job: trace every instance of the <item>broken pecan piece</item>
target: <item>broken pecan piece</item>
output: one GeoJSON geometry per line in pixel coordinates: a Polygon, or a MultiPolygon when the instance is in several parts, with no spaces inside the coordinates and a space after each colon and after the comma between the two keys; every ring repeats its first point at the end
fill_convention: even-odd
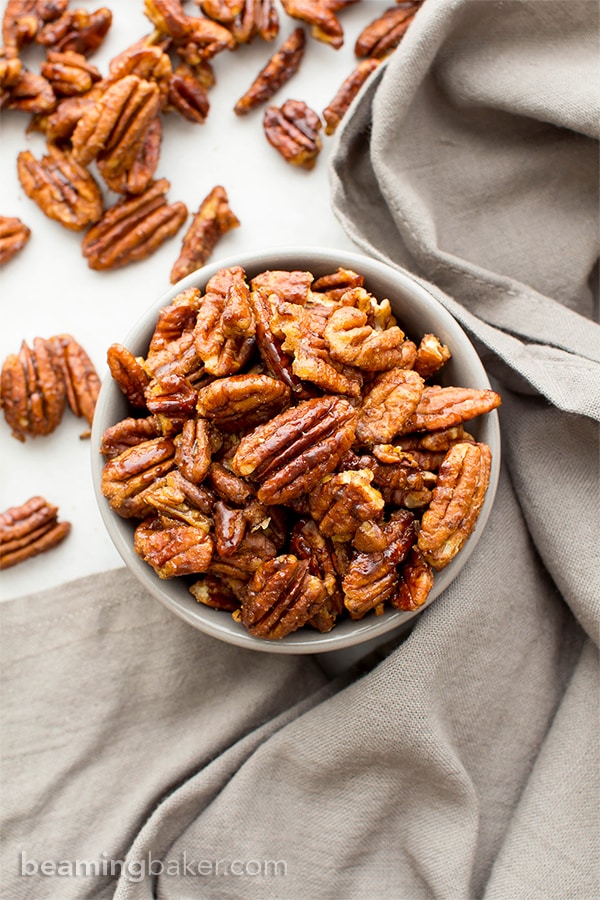
{"type": "Polygon", "coordinates": [[[175,283],[187,275],[204,265],[208,260],[220,238],[233,228],[239,227],[240,221],[230,208],[227,193],[224,187],[217,184],[203,200],[188,229],[183,239],[181,252],[171,271],[170,279],[171,283],[175,283]]]}
{"type": "Polygon", "coordinates": [[[200,124],[206,120],[210,106],[205,83],[199,72],[198,67],[193,68],[186,64],[180,64],[170,78],[167,97],[167,109],[176,111],[188,121],[200,124]]]}
{"type": "Polygon", "coordinates": [[[243,269],[239,267],[219,271],[219,273],[208,281],[198,314],[194,332],[194,346],[207,371],[213,375],[221,376],[232,375],[239,371],[248,360],[254,347],[255,335],[255,323],[243,269]]]}
{"type": "Polygon", "coordinates": [[[444,364],[450,359],[451,353],[448,347],[442,343],[436,335],[430,334],[425,334],[421,340],[417,352],[414,364],[414,368],[421,376],[425,380],[429,378],[441,369],[444,364]]]}
{"type": "Polygon", "coordinates": [[[58,522],[58,507],[48,503],[43,497],[34,496],[20,506],[10,508],[0,514],[0,569],[3,570],[27,560],[56,546],[69,534],[71,527],[70,522],[58,522]]]}
{"type": "Polygon", "coordinates": [[[199,602],[209,607],[224,611],[232,612],[239,609],[240,602],[235,593],[224,580],[207,575],[206,574],[203,578],[191,585],[189,590],[192,595],[199,602]]]}
{"type": "Polygon", "coordinates": [[[398,591],[396,595],[390,599],[391,605],[396,608],[403,611],[413,611],[421,607],[427,599],[434,583],[434,574],[432,569],[417,546],[413,546],[400,571],[398,591]]]}
{"type": "Polygon", "coordinates": [[[373,473],[367,469],[352,471],[344,471],[336,473],[321,483],[309,496],[309,506],[312,517],[319,523],[319,529],[324,536],[330,537],[336,541],[351,541],[362,522],[375,520],[383,516],[384,500],[379,490],[372,487],[373,473]]]}
{"type": "Polygon", "coordinates": [[[214,440],[211,434],[211,427],[205,419],[190,419],[185,422],[181,433],[175,440],[176,449],[175,462],[180,472],[192,483],[199,483],[203,481],[208,472],[211,461],[212,453],[215,448],[214,440]]]}
{"type": "Polygon", "coordinates": [[[292,33],[283,43],[280,48],[268,61],[245,93],[237,102],[234,107],[234,112],[239,116],[245,115],[260,105],[270,100],[274,95],[298,70],[304,53],[305,43],[305,34],[303,28],[297,28],[292,33]]]}
{"type": "Polygon", "coordinates": [[[462,548],[473,531],[481,510],[490,478],[491,462],[491,452],[488,446],[482,443],[459,443],[450,448],[439,470],[430,505],[423,515],[418,538],[418,546],[425,560],[436,570],[444,568],[462,548]]]}
{"type": "MultiPolygon", "coordinates": [[[[404,332],[395,324],[381,331],[369,325],[367,313],[351,306],[341,306],[331,314],[324,330],[324,337],[332,357],[342,363],[371,371],[379,371],[390,370],[396,367],[406,368],[407,350],[404,332]]],[[[413,345],[410,341],[409,354],[413,345]]]]}
{"type": "Polygon", "coordinates": [[[302,101],[289,99],[281,107],[271,106],[266,109],[263,119],[264,130],[268,141],[282,156],[290,164],[309,170],[314,167],[322,146],[321,138],[318,133],[321,128],[321,123],[317,114],[302,101]]]}
{"type": "Polygon", "coordinates": [[[46,115],[52,112],[57,104],[57,99],[50,83],[44,76],[22,68],[19,73],[17,79],[0,93],[0,108],[4,108],[41,115],[46,115]]]}
{"type": "Polygon", "coordinates": [[[325,123],[325,134],[330,135],[334,134],[340,122],[346,113],[352,102],[367,79],[380,63],[380,59],[367,59],[361,61],[352,72],[344,81],[331,101],[323,111],[322,116],[325,123]]]}
{"type": "Polygon", "coordinates": [[[269,504],[285,503],[301,494],[311,491],[324,477],[334,471],[341,459],[353,442],[356,428],[357,414],[353,406],[343,398],[326,396],[303,402],[259,426],[241,440],[231,464],[236,474],[258,481],[261,485],[257,495],[259,501],[269,504]]]}
{"type": "Polygon", "coordinates": [[[228,26],[237,44],[243,44],[251,42],[254,37],[258,35],[263,41],[273,41],[279,33],[279,20],[275,0],[242,0],[242,7],[240,12],[228,26]]]}
{"type": "Polygon", "coordinates": [[[17,168],[19,180],[27,196],[34,201],[48,217],[57,221],[70,230],[82,231],[89,225],[98,221],[102,214],[103,204],[101,191],[91,174],[68,153],[62,151],[57,147],[52,145],[48,147],[48,154],[38,162],[29,151],[22,151],[17,157],[17,168]]]}
{"type": "Polygon", "coordinates": [[[182,202],[167,204],[166,193],[170,186],[166,179],[159,179],[141,194],[124,198],[108,209],[97,223],[86,234],[82,243],[82,250],[90,268],[98,270],[115,269],[146,258],[156,251],[166,240],[175,235],[187,217],[187,209],[182,202]]]}
{"type": "Polygon", "coordinates": [[[29,228],[17,217],[12,217],[0,216],[0,265],[4,265],[22,250],[29,239],[31,232],[29,228]]]}
{"type": "Polygon", "coordinates": [[[84,418],[91,427],[95,408],[100,389],[101,383],[93,363],[82,346],[70,334],[60,334],[50,338],[48,342],[54,351],[56,360],[62,371],[66,390],[66,397],[70,408],[75,416],[84,418]]]}
{"type": "Polygon", "coordinates": [[[375,378],[363,402],[357,427],[357,436],[363,444],[380,444],[389,443],[394,436],[402,430],[405,422],[414,414],[423,392],[423,378],[411,369],[390,369],[375,378]]]}
{"type": "Polygon", "coordinates": [[[102,7],[92,13],[82,9],[67,10],[57,19],[50,22],[41,29],[36,37],[36,42],[59,51],[72,51],[88,56],[102,44],[112,24],[112,12],[106,7],[102,7]]]}
{"type": "Polygon", "coordinates": [[[290,552],[300,559],[305,559],[309,561],[309,572],[320,579],[324,584],[327,594],[324,605],[310,620],[310,624],[323,633],[329,632],[333,627],[337,618],[343,611],[343,597],[339,580],[335,554],[331,544],[320,532],[315,522],[309,518],[300,518],[293,527],[290,537],[290,552]]]}
{"type": "Polygon", "coordinates": [[[280,639],[301,627],[313,617],[325,603],[326,591],[323,582],[309,572],[309,561],[299,560],[291,554],[285,554],[262,564],[257,570],[249,584],[242,606],[241,621],[251,635],[273,640],[280,639]]]}

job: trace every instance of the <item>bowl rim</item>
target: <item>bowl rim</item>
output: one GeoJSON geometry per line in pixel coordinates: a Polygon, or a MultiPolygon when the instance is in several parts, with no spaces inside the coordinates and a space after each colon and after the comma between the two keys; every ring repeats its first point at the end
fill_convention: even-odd
{"type": "MultiPolygon", "coordinates": [[[[101,436],[107,426],[101,413],[112,404],[124,402],[124,397],[107,369],[102,382],[91,433],[91,463],[93,486],[101,517],[111,539],[125,564],[143,586],[171,612],[204,633],[239,647],[264,652],[287,654],[309,654],[343,650],[371,641],[388,640],[433,603],[459,574],[474,551],[491,512],[499,481],[501,454],[501,439],[498,413],[496,409],[485,415],[486,442],[492,447],[492,465],[488,490],[474,531],[460,552],[447,567],[436,573],[433,589],[423,606],[411,612],[389,610],[380,616],[370,614],[357,621],[347,620],[326,633],[301,629],[277,641],[254,637],[224,612],[201,606],[186,590],[185,600],[170,594],[167,587],[177,579],[162,580],[132,549],[132,528],[138,521],[124,519],[111,510],[101,491],[101,476],[104,460],[99,450],[101,436]]],[[[439,337],[452,348],[457,345],[470,351],[469,367],[478,370],[469,387],[491,388],[487,373],[476,350],[464,329],[422,281],[408,271],[354,251],[300,245],[268,248],[260,251],[247,251],[218,259],[198,269],[167,289],[144,310],[120,342],[137,355],[142,355],[136,349],[147,333],[146,347],[160,308],[169,304],[178,293],[193,287],[202,287],[219,269],[241,265],[247,272],[304,267],[300,260],[311,260],[309,271],[321,269],[330,273],[337,265],[359,272],[366,280],[393,280],[395,289],[413,299],[416,295],[420,305],[444,320],[444,334],[439,337]]]]}

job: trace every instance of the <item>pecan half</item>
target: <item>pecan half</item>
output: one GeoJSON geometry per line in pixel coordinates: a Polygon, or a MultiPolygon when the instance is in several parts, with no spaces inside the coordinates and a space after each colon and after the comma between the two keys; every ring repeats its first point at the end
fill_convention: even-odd
{"type": "Polygon", "coordinates": [[[102,76],[96,67],[89,63],[84,55],[70,51],[61,52],[49,50],[46,61],[41,66],[41,73],[50,83],[54,92],[58,96],[68,97],[85,94],[92,88],[94,84],[100,81],[102,76]]]}
{"type": "Polygon", "coordinates": [[[190,18],[184,11],[180,0],[144,0],[144,10],[145,14],[159,32],[172,38],[177,39],[185,38],[190,33],[192,26],[190,18]]]}
{"type": "Polygon", "coordinates": [[[134,535],[134,547],[139,556],[150,565],[162,580],[179,576],[205,572],[209,567],[213,552],[213,539],[203,528],[163,516],[157,516],[145,520],[136,527],[134,535]]]}
{"type": "Polygon", "coordinates": [[[233,267],[232,269],[222,270],[207,283],[206,292],[202,300],[194,331],[194,344],[199,357],[204,363],[207,372],[219,376],[233,375],[240,370],[250,357],[255,342],[255,322],[249,299],[249,294],[242,267],[233,267]]]}
{"type": "Polygon", "coordinates": [[[34,496],[20,506],[10,508],[0,514],[0,569],[3,570],[23,562],[58,545],[70,532],[71,526],[69,522],[58,522],[58,507],[48,503],[43,497],[34,496]]]}
{"type": "Polygon", "coordinates": [[[2,27],[2,41],[6,47],[18,51],[24,45],[34,39],[40,26],[40,22],[36,9],[36,0],[8,0],[3,16],[2,27]]]}
{"type": "Polygon", "coordinates": [[[324,337],[332,357],[340,362],[370,371],[382,371],[398,367],[406,368],[406,345],[404,333],[396,324],[383,330],[378,330],[369,325],[367,312],[348,306],[341,306],[332,313],[324,331],[324,337]]]}
{"type": "Polygon", "coordinates": [[[372,57],[383,59],[395,50],[409,27],[420,4],[415,2],[409,5],[404,3],[390,8],[382,15],[365,27],[358,37],[355,44],[355,55],[360,58],[365,57],[372,57]]]}
{"type": "Polygon", "coordinates": [[[317,278],[312,282],[311,291],[320,295],[319,299],[327,299],[336,302],[338,302],[346,291],[364,285],[364,276],[361,275],[349,269],[339,267],[336,271],[317,278]]]}
{"type": "Polygon", "coordinates": [[[338,472],[322,482],[309,496],[309,505],[311,514],[318,523],[321,533],[338,541],[351,541],[362,522],[379,519],[383,514],[384,500],[379,490],[372,487],[373,473],[367,469],[362,470],[338,472]]]}
{"type": "Polygon", "coordinates": [[[391,369],[378,375],[372,384],[363,402],[357,427],[357,436],[362,443],[369,444],[389,443],[394,436],[402,431],[405,423],[415,412],[423,392],[423,378],[412,370],[406,369],[391,369]]]}
{"type": "Polygon", "coordinates": [[[131,447],[148,440],[162,436],[162,431],[160,417],[156,416],[150,416],[145,418],[139,418],[129,417],[107,428],[101,438],[100,451],[106,460],[111,459],[119,455],[131,447]]]}
{"type": "Polygon", "coordinates": [[[115,343],[110,346],[107,352],[107,362],[112,376],[127,399],[135,408],[146,408],[145,391],[150,382],[149,377],[142,366],[140,359],[133,356],[130,351],[121,344],[115,343]]]}
{"type": "Polygon", "coordinates": [[[203,200],[188,229],[183,239],[181,252],[171,271],[170,280],[174,283],[202,266],[207,262],[220,238],[234,228],[239,227],[240,222],[231,209],[226,190],[220,185],[216,185],[203,200]]]}
{"type": "Polygon", "coordinates": [[[321,138],[318,133],[321,128],[321,123],[317,114],[302,101],[288,100],[281,107],[271,106],[266,109],[263,119],[264,130],[268,141],[282,156],[290,164],[309,170],[314,167],[322,146],[321,138]]]}
{"type": "Polygon", "coordinates": [[[152,508],[145,498],[145,493],[153,486],[156,479],[168,473],[174,466],[175,447],[173,441],[166,437],[159,437],[138,443],[107,462],[103,469],[101,481],[102,494],[108,501],[112,509],[125,518],[136,517],[141,518],[152,512],[152,508]]]}
{"type": "Polygon", "coordinates": [[[482,508],[490,476],[491,464],[491,452],[488,446],[482,443],[459,443],[450,448],[440,468],[430,505],[423,515],[418,538],[418,546],[425,560],[436,570],[444,568],[462,548],[473,530],[482,508]]]}
{"type": "Polygon", "coordinates": [[[244,0],[194,0],[205,15],[214,20],[226,24],[232,23],[236,17],[240,14],[244,6],[244,0]]]}
{"type": "Polygon", "coordinates": [[[12,436],[23,442],[27,436],[36,437],[50,434],[60,424],[65,406],[65,386],[63,374],[57,362],[50,342],[40,338],[34,338],[32,349],[23,340],[19,354],[11,354],[4,361],[0,377],[2,405],[6,422],[12,430],[12,436]]]}
{"type": "Polygon", "coordinates": [[[361,61],[344,81],[331,101],[323,111],[322,116],[325,123],[325,134],[330,135],[334,134],[340,122],[346,113],[352,102],[367,79],[380,63],[380,59],[367,59],[361,61]]]}
{"type": "Polygon", "coordinates": [[[60,334],[50,338],[48,342],[54,351],[56,360],[62,370],[69,407],[75,416],[84,418],[91,427],[95,408],[100,389],[101,383],[93,363],[82,346],[70,334],[60,334]]]}
{"type": "Polygon", "coordinates": [[[396,608],[403,611],[413,611],[421,607],[427,599],[434,583],[434,574],[432,569],[417,546],[413,546],[405,562],[400,571],[398,590],[397,594],[390,599],[391,605],[396,608]]]}
{"type": "Polygon", "coordinates": [[[208,575],[206,575],[189,587],[189,591],[196,600],[204,605],[216,609],[230,612],[239,609],[240,603],[235,593],[224,581],[208,575]]]}
{"type": "Polygon", "coordinates": [[[170,58],[165,49],[165,41],[160,45],[153,43],[154,36],[146,36],[127,48],[111,60],[109,67],[110,78],[108,82],[116,82],[128,75],[136,75],[142,80],[155,82],[158,86],[162,108],[166,101],[173,72],[170,58]]]}
{"type": "Polygon", "coordinates": [[[291,554],[285,554],[262,564],[250,582],[242,605],[241,620],[251,635],[273,640],[280,639],[301,627],[313,617],[324,604],[326,597],[325,587],[319,578],[310,574],[308,560],[299,560],[291,554]]]}
{"type": "Polygon", "coordinates": [[[82,231],[90,224],[97,222],[102,214],[103,204],[101,191],[91,174],[68,153],[62,151],[55,146],[49,146],[47,155],[38,162],[30,151],[22,151],[17,157],[17,170],[20,183],[28,197],[33,200],[48,217],[57,221],[70,230],[82,231]]]}
{"type": "Polygon", "coordinates": [[[187,209],[182,202],[167,204],[166,193],[170,186],[166,179],[159,179],[141,194],[120,200],[106,211],[98,223],[89,230],[82,242],[82,250],[90,268],[98,270],[115,269],[146,258],[156,251],[166,240],[175,235],[187,217],[187,209]]]}
{"type": "Polygon", "coordinates": [[[162,128],[161,119],[157,116],[150,123],[132,161],[128,164],[128,168],[114,167],[112,163],[113,155],[98,157],[97,162],[98,169],[109,189],[117,193],[134,195],[142,193],[150,186],[158,164],[162,139],[162,128]]]}
{"type": "Polygon", "coordinates": [[[73,51],[87,56],[96,50],[103,42],[112,24],[112,12],[106,7],[102,7],[91,13],[83,9],[67,10],[57,19],[44,26],[37,35],[36,42],[59,51],[73,51]]]}
{"type": "Polygon", "coordinates": [[[191,483],[201,483],[208,473],[214,447],[214,439],[211,434],[211,427],[205,419],[190,419],[185,422],[181,433],[175,440],[176,447],[175,460],[178,469],[191,483]]]}
{"type": "Polygon", "coordinates": [[[289,386],[299,396],[303,390],[301,381],[292,371],[292,358],[282,350],[282,340],[277,338],[273,332],[272,325],[278,301],[277,296],[262,290],[255,290],[250,293],[249,299],[255,323],[255,337],[262,361],[269,372],[289,386]]]}
{"type": "Polygon", "coordinates": [[[200,390],[198,396],[197,410],[200,415],[212,421],[223,431],[242,431],[252,428],[269,419],[289,404],[290,392],[288,386],[271,376],[258,374],[244,374],[220,378],[200,390]]]}
{"type": "Polygon", "coordinates": [[[283,43],[280,48],[268,61],[245,93],[237,102],[234,107],[234,112],[239,116],[245,115],[260,105],[270,100],[274,95],[298,70],[304,53],[305,43],[305,34],[303,28],[297,28],[292,33],[283,43]]]}
{"type": "Polygon", "coordinates": [[[22,68],[16,81],[5,89],[0,96],[0,108],[9,109],[36,114],[45,115],[52,112],[57,104],[57,99],[50,83],[44,76],[22,68]]]}
{"type": "Polygon", "coordinates": [[[276,293],[281,301],[304,306],[308,300],[313,279],[312,275],[309,271],[295,270],[267,270],[253,277],[250,283],[254,291],[262,291],[268,294],[276,293]]]}
{"type": "Polygon", "coordinates": [[[249,502],[253,495],[253,490],[243,479],[238,477],[224,466],[217,462],[212,462],[208,471],[208,478],[216,494],[227,502],[237,505],[243,505],[249,502]]]}
{"type": "Polygon", "coordinates": [[[443,366],[451,357],[451,353],[448,347],[442,343],[436,335],[430,334],[425,334],[422,338],[418,348],[414,364],[414,369],[425,380],[429,378],[440,370],[443,366]]]}
{"type": "Polygon", "coordinates": [[[4,265],[22,250],[29,239],[31,232],[29,228],[17,217],[12,217],[0,216],[0,265],[4,265]]]}
{"type": "Polygon", "coordinates": [[[284,503],[311,490],[327,475],[333,471],[354,440],[357,417],[356,411],[347,400],[337,397],[324,397],[306,401],[280,414],[242,438],[231,463],[234,471],[239,475],[252,478],[262,484],[256,496],[262,502],[270,504],[284,503]]]}
{"type": "Polygon", "coordinates": [[[206,86],[197,66],[193,68],[185,64],[180,64],[170,78],[167,99],[167,109],[176,111],[188,121],[199,124],[205,122],[210,106],[206,86]]]}
{"type": "Polygon", "coordinates": [[[237,44],[243,44],[251,42],[254,37],[258,36],[265,41],[273,41],[279,33],[279,20],[275,0],[243,0],[242,9],[229,26],[232,34],[237,44]]]}
{"type": "Polygon", "coordinates": [[[500,395],[493,391],[459,387],[425,386],[414,413],[406,419],[396,434],[407,434],[420,431],[432,431],[448,428],[489,412],[498,407],[501,402],[500,395]]]}
{"type": "Polygon", "coordinates": [[[285,11],[290,17],[302,20],[311,25],[311,35],[316,39],[329,44],[337,50],[343,45],[343,29],[333,10],[321,0],[282,0],[282,4],[285,11]]]}

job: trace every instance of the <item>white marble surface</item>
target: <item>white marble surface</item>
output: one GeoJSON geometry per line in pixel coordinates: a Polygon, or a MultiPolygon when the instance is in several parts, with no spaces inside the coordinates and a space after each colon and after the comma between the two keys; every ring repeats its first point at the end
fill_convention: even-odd
{"type": "MultiPolygon", "coordinates": [[[[354,249],[330,209],[327,166],[333,139],[323,136],[323,149],[315,170],[308,172],[289,166],[267,142],[262,129],[262,108],[240,120],[231,109],[277,46],[298,25],[281,11],[282,29],[274,45],[256,40],[251,46],[218,56],[214,63],[217,83],[210,93],[211,110],[204,126],[192,125],[173,113],[166,118],[158,175],[171,181],[170,200],[183,200],[192,213],[215,183],[224,185],[242,225],[222,239],[211,260],[247,251],[298,244],[354,249]]],[[[3,113],[0,146],[0,214],[20,217],[33,231],[25,250],[0,270],[2,325],[0,329],[0,359],[19,349],[21,342],[68,331],[85,347],[103,378],[106,372],[106,350],[112,342],[121,340],[144,310],[169,286],[169,271],[179,251],[184,229],[148,260],[114,272],[100,273],[89,269],[80,252],[81,236],[46,218],[20,187],[16,173],[16,154],[28,148],[39,158],[45,149],[41,134],[27,134],[28,114],[3,113]]],[[[60,517],[72,523],[71,535],[57,548],[0,574],[0,597],[7,600],[122,564],[106,532],[95,501],[90,474],[90,442],[78,439],[85,425],[68,412],[54,434],[20,443],[12,437],[3,417],[0,421],[0,510],[19,504],[38,493],[60,507],[60,517]]],[[[355,64],[353,42],[363,26],[390,5],[379,0],[365,0],[340,12],[347,40],[339,51],[309,38],[301,69],[272,101],[279,104],[288,98],[302,99],[320,113],[355,64]]],[[[113,26],[102,48],[90,59],[105,75],[110,58],[150,31],[141,0],[113,3],[113,26]]],[[[34,49],[26,56],[36,71],[42,55],[34,49]]],[[[78,0],[76,6],[95,9],[99,4],[78,0]]],[[[196,15],[197,7],[186,1],[185,10],[196,15]]]]}

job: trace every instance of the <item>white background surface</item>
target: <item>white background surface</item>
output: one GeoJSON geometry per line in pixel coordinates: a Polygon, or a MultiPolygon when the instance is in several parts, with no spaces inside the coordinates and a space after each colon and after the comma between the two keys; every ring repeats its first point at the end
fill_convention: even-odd
{"type": "MultiPolygon", "coordinates": [[[[192,125],[173,112],[165,118],[162,151],[156,177],[166,177],[171,182],[170,201],[183,200],[192,214],[213,186],[221,183],[227,190],[232,208],[243,224],[220,241],[210,261],[243,252],[297,244],[355,250],[330,210],[327,167],[333,139],[323,134],[323,149],[314,171],[307,172],[288,165],[267,142],[262,129],[263,107],[240,119],[231,110],[273,52],[297,25],[279,6],[281,28],[277,40],[268,44],[259,39],[233,53],[226,51],[213,60],[217,83],[210,91],[211,110],[205,125],[192,125]]],[[[24,250],[0,270],[0,358],[18,352],[21,342],[65,332],[72,334],[90,355],[101,377],[106,375],[106,350],[112,342],[121,341],[145,309],[169,287],[170,268],[178,255],[186,226],[150,259],[113,272],[100,273],[89,270],[80,250],[81,236],[48,219],[20,188],[16,172],[16,157],[21,150],[30,149],[38,159],[44,152],[43,136],[26,132],[30,115],[6,111],[2,116],[0,147],[0,214],[20,217],[33,231],[24,250]]],[[[60,518],[72,522],[72,533],[59,547],[0,574],[0,596],[6,600],[123,564],[105,530],[96,503],[90,475],[90,442],[78,439],[86,424],[68,411],[54,434],[21,443],[12,437],[3,417],[0,421],[0,510],[20,504],[37,493],[60,507],[60,518]]],[[[271,101],[279,105],[289,98],[303,100],[320,114],[356,63],[353,43],[362,28],[392,4],[378,0],[364,0],[338,14],[345,31],[345,44],[339,51],[309,38],[300,70],[271,101]]],[[[113,25],[103,45],[90,59],[106,76],[110,59],[152,29],[143,12],[143,0],[112,0],[113,25]]],[[[24,55],[31,69],[38,71],[43,54],[35,47],[24,55]]],[[[94,10],[102,4],[79,0],[70,5],[94,10]]],[[[183,8],[193,16],[199,12],[195,5],[186,1],[183,8]]]]}

